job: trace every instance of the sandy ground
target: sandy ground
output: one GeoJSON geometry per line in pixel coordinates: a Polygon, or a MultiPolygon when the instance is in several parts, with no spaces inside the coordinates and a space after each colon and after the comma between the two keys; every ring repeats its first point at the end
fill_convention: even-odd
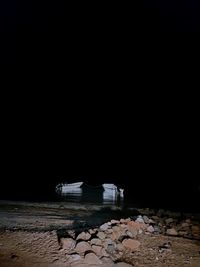
{"type": "MultiPolygon", "coordinates": [[[[65,252],[60,248],[59,239],[66,229],[72,229],[76,228],[78,231],[85,227],[90,227],[92,223],[98,225],[109,220],[114,217],[116,218],[122,215],[118,210],[102,211],[102,207],[82,207],[78,209],[70,207],[66,208],[59,204],[54,206],[35,205],[35,206],[22,204],[18,205],[11,203],[0,202],[0,267],[46,267],[69,266],[65,252]]],[[[177,237],[172,237],[160,235],[140,235],[141,246],[140,251],[130,254],[124,256],[124,261],[134,266],[154,266],[158,267],[181,266],[185,266],[200,267],[200,241],[177,237]],[[160,249],[163,244],[170,242],[170,249],[160,249]]]]}

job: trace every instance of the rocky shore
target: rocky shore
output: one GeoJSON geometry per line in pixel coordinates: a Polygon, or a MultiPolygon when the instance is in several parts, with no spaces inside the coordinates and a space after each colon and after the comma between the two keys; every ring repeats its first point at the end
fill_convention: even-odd
{"type": "Polygon", "coordinates": [[[83,267],[90,266],[121,267],[136,266],[141,267],[145,266],[156,267],[183,266],[191,266],[195,267],[200,266],[200,219],[199,214],[187,214],[159,209],[160,210],[146,209],[137,209],[131,208],[123,210],[115,207],[90,206],[80,205],[72,206],[71,204],[47,203],[38,204],[34,203],[22,203],[0,202],[0,267],[83,267]]]}
{"type": "MultiPolygon", "coordinates": [[[[78,234],[74,231],[67,232],[67,236],[60,238],[60,244],[62,249],[65,253],[70,266],[80,266],[99,265],[113,264],[117,262],[121,262],[130,264],[136,267],[136,263],[134,259],[136,254],[139,255],[144,248],[145,240],[160,236],[179,237],[189,238],[197,240],[200,240],[200,228],[198,222],[195,223],[188,219],[180,221],[176,218],[169,218],[154,216],[151,218],[145,215],[140,215],[134,218],[129,218],[117,220],[112,220],[102,225],[98,228],[90,229],[87,231],[82,232],[78,234]]],[[[154,257],[158,261],[160,256],[167,253],[169,256],[173,250],[172,242],[168,241],[157,247],[157,256],[154,257]]]]}

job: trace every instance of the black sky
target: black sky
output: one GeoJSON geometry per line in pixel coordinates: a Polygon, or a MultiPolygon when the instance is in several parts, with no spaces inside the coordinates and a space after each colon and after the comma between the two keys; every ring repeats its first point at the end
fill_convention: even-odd
{"type": "Polygon", "coordinates": [[[15,56],[19,60],[20,56],[25,58],[30,55],[30,50],[34,50],[35,46],[41,46],[43,49],[38,48],[37,52],[42,54],[48,45],[51,52],[53,47],[59,49],[65,49],[60,45],[64,39],[70,40],[75,38],[79,42],[85,43],[84,38],[91,43],[95,34],[101,40],[107,40],[107,37],[118,36],[122,43],[123,35],[128,36],[136,33],[143,34],[156,32],[158,34],[162,32],[181,33],[200,32],[200,20],[199,16],[200,6],[199,1],[195,0],[185,1],[160,0],[155,2],[144,0],[141,8],[141,2],[133,7],[129,6],[122,6],[118,4],[110,5],[77,4],[65,6],[61,1],[42,1],[37,4],[33,1],[29,0],[20,2],[16,0],[2,0],[0,4],[0,30],[3,42],[1,52],[2,57],[5,61],[15,61],[15,56]]]}

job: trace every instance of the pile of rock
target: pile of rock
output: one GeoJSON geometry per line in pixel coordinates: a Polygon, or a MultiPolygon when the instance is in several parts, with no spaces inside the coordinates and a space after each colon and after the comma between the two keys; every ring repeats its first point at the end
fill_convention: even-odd
{"type": "Polygon", "coordinates": [[[60,239],[61,249],[65,251],[68,263],[72,266],[109,266],[115,262],[123,261],[125,254],[140,251],[142,239],[140,238],[143,234],[147,235],[164,234],[175,236],[179,235],[185,229],[192,229],[194,234],[199,234],[200,228],[191,224],[189,221],[181,222],[181,224],[176,224],[176,229],[174,225],[174,219],[168,218],[160,221],[159,217],[150,218],[145,215],[143,216],[139,215],[138,217],[118,220],[112,220],[109,222],[105,223],[98,228],[88,230],[78,234],[73,231],[68,232],[69,237],[60,239]]]}
{"type": "MultiPolygon", "coordinates": [[[[186,238],[196,239],[200,240],[200,225],[198,221],[192,220],[189,218],[185,219],[181,218],[181,215],[177,216],[171,217],[168,216],[163,214],[163,216],[159,216],[155,215],[151,217],[150,222],[151,220],[151,224],[152,232],[171,236],[188,237],[186,238]]],[[[145,217],[147,216],[143,216],[143,218],[145,217]]]]}
{"type": "Polygon", "coordinates": [[[147,227],[145,223],[140,221],[140,217],[138,220],[134,221],[129,218],[128,219],[112,220],[102,225],[98,228],[92,229],[87,230],[89,231],[82,232],[76,236],[72,231],[68,233],[71,236],[67,238],[61,238],[60,241],[61,246],[67,256],[68,262],[72,266],[77,266],[82,264],[82,266],[97,265],[101,265],[112,264],[113,262],[120,261],[124,252],[127,251],[134,252],[140,250],[140,243],[137,236],[147,230],[147,227]]]}

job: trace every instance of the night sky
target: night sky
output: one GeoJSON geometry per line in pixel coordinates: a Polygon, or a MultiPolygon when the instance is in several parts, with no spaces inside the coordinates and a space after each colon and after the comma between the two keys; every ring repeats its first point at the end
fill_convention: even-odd
{"type": "Polygon", "coordinates": [[[182,1],[173,1],[161,0],[158,2],[144,0],[142,8],[138,6],[131,7],[117,5],[105,5],[77,4],[65,6],[59,1],[43,1],[38,4],[31,0],[22,2],[14,0],[3,0],[0,4],[0,30],[3,42],[2,41],[1,58],[8,63],[19,59],[26,61],[27,56],[31,60],[38,55],[37,61],[45,52],[47,59],[47,54],[51,51],[53,58],[57,52],[52,51],[54,47],[63,52],[67,43],[73,39],[84,44],[85,40],[89,41],[93,40],[95,35],[101,39],[106,39],[113,34],[122,36],[121,34],[129,35],[133,32],[137,32],[141,34],[155,32],[160,33],[175,32],[177,33],[200,32],[200,23],[199,12],[200,4],[198,0],[182,1]],[[62,46],[62,42],[67,39],[66,43],[62,46]],[[142,11],[135,12],[137,9],[142,11]]]}

